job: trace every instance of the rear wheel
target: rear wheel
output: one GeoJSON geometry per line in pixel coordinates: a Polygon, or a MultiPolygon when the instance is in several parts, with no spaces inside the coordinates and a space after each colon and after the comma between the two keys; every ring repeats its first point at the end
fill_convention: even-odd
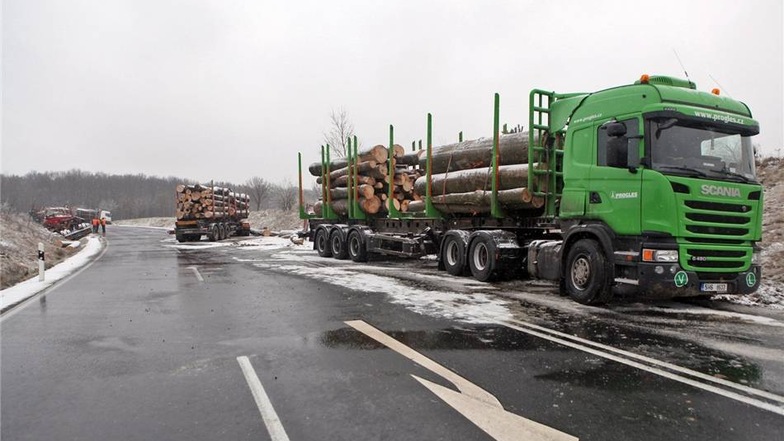
{"type": "Polygon", "coordinates": [[[456,276],[465,275],[466,269],[466,248],[462,238],[452,235],[450,235],[444,238],[444,243],[442,249],[441,261],[445,270],[450,274],[456,276]]]}
{"type": "Polygon", "coordinates": [[[219,240],[223,240],[227,238],[227,230],[225,225],[223,224],[219,224],[218,228],[219,232],[219,240]]]}
{"type": "Polygon", "coordinates": [[[213,242],[219,240],[220,240],[219,231],[217,225],[212,225],[209,229],[209,231],[207,235],[209,241],[213,242]]]}
{"type": "Polygon", "coordinates": [[[329,236],[328,232],[325,228],[321,228],[316,231],[315,240],[315,244],[316,250],[320,257],[332,257],[332,250],[329,244],[329,236]]]}
{"type": "Polygon", "coordinates": [[[367,251],[363,235],[358,230],[354,230],[349,233],[347,241],[347,250],[350,259],[355,262],[366,262],[368,259],[367,251]]]}
{"type": "Polygon", "coordinates": [[[609,280],[611,272],[607,260],[598,243],[591,239],[580,239],[570,249],[567,256],[564,284],[567,292],[572,299],[580,303],[591,305],[603,304],[609,301],[612,297],[609,280]]]}
{"type": "Polygon", "coordinates": [[[334,230],[330,236],[330,244],[332,252],[332,255],[334,258],[343,260],[348,258],[348,253],[346,243],[343,236],[339,230],[334,230]]]}
{"type": "Polygon", "coordinates": [[[496,272],[498,265],[496,257],[496,245],[494,240],[490,237],[480,235],[475,238],[471,244],[468,256],[468,263],[472,274],[475,279],[484,282],[488,282],[494,280],[497,276],[496,272]]]}

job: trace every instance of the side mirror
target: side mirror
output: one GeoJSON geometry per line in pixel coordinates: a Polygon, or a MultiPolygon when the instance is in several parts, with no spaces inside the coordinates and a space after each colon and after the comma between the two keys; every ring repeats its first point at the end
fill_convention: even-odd
{"type": "Polygon", "coordinates": [[[609,137],[621,137],[626,135],[627,131],[626,125],[624,123],[616,122],[608,122],[603,126],[606,130],[609,137]]]}

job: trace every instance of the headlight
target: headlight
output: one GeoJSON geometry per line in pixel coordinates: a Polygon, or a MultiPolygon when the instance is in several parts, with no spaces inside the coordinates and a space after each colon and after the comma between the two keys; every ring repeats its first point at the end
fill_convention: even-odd
{"type": "Polygon", "coordinates": [[[643,249],[643,261],[648,262],[678,262],[678,250],[663,250],[643,249]]]}

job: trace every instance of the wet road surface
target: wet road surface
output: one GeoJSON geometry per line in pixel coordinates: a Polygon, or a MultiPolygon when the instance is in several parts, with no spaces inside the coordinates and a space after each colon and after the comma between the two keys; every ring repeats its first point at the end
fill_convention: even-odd
{"type": "Polygon", "coordinates": [[[523,439],[528,430],[541,430],[557,439],[606,440],[715,439],[774,440],[784,433],[784,323],[776,313],[761,318],[748,309],[714,312],[689,304],[620,302],[608,308],[582,307],[555,295],[549,287],[513,282],[491,285],[446,277],[429,261],[410,263],[380,261],[361,266],[331,259],[318,259],[307,249],[280,251],[237,246],[178,246],[160,229],[111,228],[106,253],[81,274],[2,318],[1,437],[5,440],[77,439],[184,439],[283,439],[268,429],[241,360],[247,360],[289,440],[462,440],[523,439]]]}

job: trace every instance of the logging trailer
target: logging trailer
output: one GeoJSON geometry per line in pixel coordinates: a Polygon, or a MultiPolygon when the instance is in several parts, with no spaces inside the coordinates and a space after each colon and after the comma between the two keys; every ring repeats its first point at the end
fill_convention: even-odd
{"type": "Polygon", "coordinates": [[[176,187],[177,210],[176,208],[175,236],[178,242],[191,242],[201,240],[201,236],[207,236],[209,241],[218,241],[233,236],[248,236],[250,232],[250,225],[247,219],[249,212],[250,196],[240,193],[236,193],[228,188],[217,187],[212,185],[187,185],[181,184],[176,187]]]}
{"type": "Polygon", "coordinates": [[[321,184],[322,198],[319,214],[305,212],[302,189],[302,159],[299,155],[300,217],[309,221],[309,235],[319,256],[365,262],[371,253],[410,257],[437,254],[440,268],[452,275],[470,274],[480,282],[511,276],[558,281],[562,293],[583,304],[602,304],[611,300],[615,287],[623,286],[638,296],[660,298],[752,293],[758,288],[761,275],[757,244],[761,237],[763,190],[757,180],[751,137],[760,131],[746,104],[720,95],[719,90],[700,92],[692,81],[670,77],[644,75],[634,83],[595,92],[563,94],[533,89],[529,97],[529,128],[524,145],[504,151],[505,138],[499,134],[499,96],[495,96],[494,139],[483,144],[480,140],[433,148],[432,143],[432,117],[428,115],[426,149],[412,153],[421,159],[414,167],[394,142],[394,129],[390,126],[386,177],[372,184],[385,192],[381,196],[365,194],[366,176],[360,171],[369,156],[356,150],[356,138],[347,158],[331,162],[328,146],[322,147],[321,160],[309,168],[321,184]],[[411,172],[415,166],[421,168],[417,199],[401,206],[396,175],[411,172]],[[481,187],[447,191],[449,175],[475,174],[475,164],[486,177],[481,187]],[[503,183],[509,158],[524,152],[524,182],[511,189],[503,183]],[[449,167],[476,153],[485,154],[486,164],[475,161],[458,171],[449,167]],[[374,198],[383,201],[376,215],[367,200],[374,198]],[[345,193],[335,184],[338,178],[345,182],[345,193]],[[446,156],[448,165],[434,170],[446,156]]]}

